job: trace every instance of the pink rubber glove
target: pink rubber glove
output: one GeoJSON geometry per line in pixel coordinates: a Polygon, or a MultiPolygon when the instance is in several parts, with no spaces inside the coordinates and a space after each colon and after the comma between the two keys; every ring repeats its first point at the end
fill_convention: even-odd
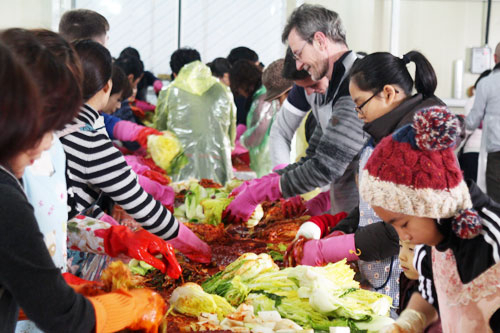
{"type": "Polygon", "coordinates": [[[273,172],[271,173],[266,175],[260,178],[257,178],[243,182],[240,186],[236,187],[230,194],[229,197],[234,197],[238,195],[249,187],[249,186],[254,185],[265,180],[266,179],[276,177],[280,177],[279,175],[273,172]]]}
{"type": "Polygon", "coordinates": [[[303,258],[298,262],[302,265],[317,266],[321,266],[331,262],[334,263],[347,257],[347,261],[354,261],[359,259],[359,252],[355,247],[354,234],[347,234],[318,240],[309,240],[304,244],[303,251],[303,258]]]}
{"type": "Polygon", "coordinates": [[[153,84],[153,88],[156,94],[157,96],[161,90],[163,86],[163,84],[161,80],[155,80],[153,84]]]}
{"type": "Polygon", "coordinates": [[[229,205],[223,213],[222,218],[229,223],[239,222],[248,220],[254,211],[258,204],[264,201],[273,201],[278,199],[282,196],[280,188],[280,175],[272,173],[259,179],[256,179],[249,182],[243,190],[237,194],[235,198],[229,205]]]}
{"type": "Polygon", "coordinates": [[[114,225],[119,225],[119,224],[114,218],[109,215],[105,213],[103,213],[105,214],[98,219],[105,222],[106,222],[113,226],[114,225]]]}
{"type": "Polygon", "coordinates": [[[290,164],[286,163],[281,163],[283,164],[279,164],[275,166],[272,170],[274,172],[278,170],[280,170],[288,166],[290,164]]]}
{"type": "Polygon", "coordinates": [[[312,216],[317,216],[323,214],[328,211],[329,211],[331,207],[330,200],[330,191],[326,191],[319,194],[315,197],[305,203],[305,205],[307,208],[306,214],[312,216]]]}
{"type": "Polygon", "coordinates": [[[122,121],[117,122],[113,129],[113,136],[117,139],[121,141],[136,141],[137,136],[139,133],[144,127],[145,126],[141,126],[129,121],[122,120],[122,121]]]}
{"type": "Polygon", "coordinates": [[[150,170],[150,167],[145,165],[141,163],[142,158],[141,160],[138,156],[132,155],[124,155],[126,162],[136,174],[142,174],[146,171],[150,170]]]}
{"type": "Polygon", "coordinates": [[[175,198],[175,194],[174,190],[170,187],[166,185],[162,185],[159,183],[147,177],[142,175],[138,175],[139,185],[148,193],[152,195],[155,200],[160,201],[163,205],[168,206],[173,206],[175,198]]]}
{"type": "Polygon", "coordinates": [[[196,262],[205,263],[209,263],[211,260],[211,249],[206,243],[201,240],[187,227],[183,223],[179,222],[179,231],[177,237],[173,239],[166,241],[169,243],[176,249],[182,253],[191,260],[196,262]]]}
{"type": "Polygon", "coordinates": [[[240,125],[237,125],[236,130],[236,140],[239,140],[240,136],[245,132],[247,128],[246,129],[246,125],[242,124],[238,124],[240,125]]]}
{"type": "Polygon", "coordinates": [[[155,105],[152,104],[141,100],[136,99],[135,102],[135,106],[138,107],[144,111],[154,111],[155,109],[155,105]]]}

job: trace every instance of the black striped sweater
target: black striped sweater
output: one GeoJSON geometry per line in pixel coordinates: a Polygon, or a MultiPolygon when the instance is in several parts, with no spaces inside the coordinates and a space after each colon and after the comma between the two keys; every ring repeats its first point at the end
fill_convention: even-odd
{"type": "Polygon", "coordinates": [[[69,216],[71,218],[92,206],[102,192],[109,196],[115,203],[119,205],[148,231],[166,240],[177,237],[179,227],[178,222],[172,214],[159,202],[141,188],[137,180],[137,176],[127,164],[121,152],[115,148],[109,138],[93,127],[100,116],[98,112],[87,105],[84,105],[75,120],[66,126],[59,134],[67,159],[67,176],[69,216]]]}

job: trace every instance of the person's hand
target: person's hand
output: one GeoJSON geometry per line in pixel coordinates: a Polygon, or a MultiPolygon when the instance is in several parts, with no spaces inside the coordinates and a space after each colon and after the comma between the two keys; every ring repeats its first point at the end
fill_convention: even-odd
{"type": "Polygon", "coordinates": [[[162,185],[167,185],[171,182],[170,181],[169,177],[164,174],[161,173],[154,170],[146,170],[140,174],[152,180],[157,182],[162,185]]]}
{"type": "Polygon", "coordinates": [[[211,260],[211,249],[206,243],[201,240],[187,227],[183,223],[179,222],[179,231],[177,237],[167,241],[171,245],[180,252],[193,261],[203,263],[209,263],[211,260]]]}
{"type": "Polygon", "coordinates": [[[175,279],[179,278],[181,272],[181,268],[176,258],[172,246],[160,238],[143,229],[133,232],[125,226],[120,225],[118,226],[113,226],[107,229],[100,229],[95,231],[96,236],[103,238],[104,242],[105,252],[114,258],[120,254],[124,254],[132,258],[143,261],[158,269],[164,273],[175,279]],[[162,254],[162,259],[159,259],[154,256],[162,254]]]}
{"type": "MultiPolygon", "coordinates": [[[[343,212],[340,212],[334,215],[326,214],[311,217],[310,220],[302,224],[299,229],[296,235],[296,240],[300,235],[308,239],[314,239],[318,240],[328,233],[329,229],[335,227],[339,222],[347,216],[347,213],[343,212]]],[[[341,235],[345,234],[341,232],[334,232],[326,237],[341,235]]]]}
{"type": "Polygon", "coordinates": [[[163,185],[151,179],[144,175],[139,174],[138,179],[139,185],[148,193],[152,195],[154,199],[161,202],[165,206],[173,206],[175,199],[175,191],[171,187],[167,185],[163,185]]]}
{"type": "Polygon", "coordinates": [[[279,164],[275,166],[272,170],[274,172],[275,172],[282,169],[286,168],[289,164],[290,163],[281,163],[283,164],[279,164]]]}
{"type": "Polygon", "coordinates": [[[392,324],[391,324],[382,328],[379,332],[382,333],[408,333],[404,330],[398,325],[394,323],[392,324]]]}
{"type": "Polygon", "coordinates": [[[279,175],[273,172],[271,173],[266,175],[260,178],[257,178],[245,181],[239,186],[233,189],[229,195],[229,197],[235,197],[239,194],[245,190],[250,186],[252,186],[260,182],[262,182],[266,180],[266,179],[270,179],[275,177],[279,177],[279,175]]]}
{"type": "Polygon", "coordinates": [[[307,213],[307,208],[304,203],[304,201],[299,194],[296,196],[286,199],[280,199],[280,204],[282,213],[285,218],[290,218],[303,215],[303,214],[307,213]]]}
{"type": "Polygon", "coordinates": [[[306,239],[314,239],[319,240],[321,237],[321,229],[316,223],[309,221],[305,221],[299,228],[296,235],[295,240],[299,238],[299,237],[303,237],[306,239]]]}
{"type": "Polygon", "coordinates": [[[134,318],[133,322],[126,328],[133,331],[157,332],[166,311],[167,307],[163,298],[158,293],[146,288],[129,289],[129,292],[135,300],[134,318]]]}
{"type": "Polygon", "coordinates": [[[304,243],[308,240],[304,236],[300,236],[297,238],[290,244],[285,252],[284,256],[284,260],[285,267],[294,267],[298,265],[300,265],[303,255],[303,249],[304,243]]]}
{"type": "Polygon", "coordinates": [[[292,244],[287,251],[292,258],[288,259],[289,263],[296,264],[314,266],[321,266],[328,263],[340,261],[345,258],[349,261],[358,260],[360,253],[355,247],[354,234],[344,234],[342,235],[316,240],[315,239],[307,240],[305,237],[301,236],[295,241],[292,244]]]}
{"type": "Polygon", "coordinates": [[[147,146],[148,136],[153,135],[163,135],[163,133],[153,128],[143,126],[139,132],[138,132],[136,137],[134,141],[137,141],[142,147],[147,148],[147,146]]]}
{"type": "Polygon", "coordinates": [[[328,211],[329,211],[331,207],[330,198],[330,191],[326,191],[319,194],[313,198],[305,202],[305,205],[307,209],[307,215],[313,216],[317,216],[323,214],[328,211]]]}
{"type": "Polygon", "coordinates": [[[96,333],[112,332],[119,331],[124,329],[137,330],[148,332],[157,332],[167,308],[165,301],[158,293],[146,288],[139,288],[126,291],[121,289],[116,291],[97,296],[87,297],[93,306],[95,311],[96,325],[95,329],[96,333]]]}
{"type": "Polygon", "coordinates": [[[398,318],[396,322],[383,328],[380,332],[387,333],[419,333],[424,331],[426,323],[426,316],[421,312],[411,309],[405,309],[398,318]]]}
{"type": "Polygon", "coordinates": [[[233,201],[228,206],[222,214],[222,219],[229,223],[235,223],[247,221],[260,203],[264,201],[273,201],[278,199],[281,197],[280,184],[280,176],[276,174],[271,174],[249,182],[242,191],[237,191],[238,193],[233,201]]]}

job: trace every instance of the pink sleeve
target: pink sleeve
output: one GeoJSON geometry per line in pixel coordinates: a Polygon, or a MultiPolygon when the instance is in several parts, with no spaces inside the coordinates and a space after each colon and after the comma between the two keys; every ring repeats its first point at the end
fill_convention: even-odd
{"type": "Polygon", "coordinates": [[[121,141],[135,141],[139,133],[144,127],[145,126],[141,126],[129,121],[122,120],[122,121],[117,122],[113,130],[113,136],[117,139],[121,141]]]}

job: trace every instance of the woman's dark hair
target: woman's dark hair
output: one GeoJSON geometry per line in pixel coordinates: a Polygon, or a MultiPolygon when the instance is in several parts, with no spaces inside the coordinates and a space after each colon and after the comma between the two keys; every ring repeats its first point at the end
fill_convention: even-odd
{"type": "Polygon", "coordinates": [[[171,56],[170,62],[170,66],[173,74],[177,75],[183,66],[194,61],[201,61],[201,57],[199,52],[197,50],[189,48],[180,48],[173,52],[171,56]]]}
{"type": "Polygon", "coordinates": [[[211,69],[212,75],[219,78],[223,77],[225,73],[229,73],[231,68],[231,64],[230,63],[226,58],[225,58],[220,57],[216,58],[211,62],[206,65],[211,69]]]}
{"type": "Polygon", "coordinates": [[[126,99],[132,95],[132,89],[129,82],[127,77],[122,69],[117,65],[113,63],[112,74],[112,89],[110,94],[112,95],[117,93],[121,93],[122,99],[126,99]]]}
{"type": "Polygon", "coordinates": [[[138,58],[140,61],[141,59],[140,54],[137,49],[136,49],[132,47],[127,47],[121,51],[119,57],[119,58],[123,57],[127,57],[132,56],[138,58]]]}
{"type": "Polygon", "coordinates": [[[100,44],[91,40],[82,40],[72,43],[79,56],[82,63],[83,73],[83,84],[82,88],[84,101],[87,101],[101,90],[111,78],[112,74],[112,58],[108,50],[100,44]]]}
{"type": "Polygon", "coordinates": [[[416,91],[426,97],[433,96],[437,85],[437,80],[435,72],[432,66],[423,54],[417,51],[410,51],[400,58],[386,52],[379,52],[370,54],[356,61],[350,71],[350,78],[362,91],[371,91],[375,93],[382,90],[385,85],[390,84],[396,84],[401,87],[408,96],[412,94],[413,86],[415,86],[416,91]],[[414,62],[416,66],[415,83],[413,80],[407,68],[408,62],[414,62]]]}
{"type": "MultiPolygon", "coordinates": [[[[77,114],[82,103],[82,97],[81,84],[70,68],[66,66],[66,56],[60,56],[60,48],[55,53],[45,45],[39,41],[37,35],[33,32],[28,30],[15,28],[6,30],[0,34],[0,38],[15,54],[25,65],[40,90],[42,111],[41,132],[47,132],[61,129],[67,124],[72,121],[77,114]]],[[[64,45],[65,52],[70,52],[73,58],[76,57],[72,49],[63,38],[54,33],[51,38],[64,45]]],[[[41,40],[45,40],[50,39],[48,33],[44,33],[45,37],[41,40]]],[[[80,71],[77,64],[74,71],[80,71]]]]}
{"type": "Polygon", "coordinates": [[[239,95],[238,91],[241,90],[245,91],[250,98],[256,90],[261,86],[262,82],[262,69],[254,63],[248,60],[237,60],[233,65],[230,72],[230,83],[231,89],[235,95],[239,95]]]}
{"type": "Polygon", "coordinates": [[[34,147],[43,136],[46,133],[40,130],[41,111],[41,103],[38,91],[28,72],[18,59],[4,43],[0,42],[0,85],[2,88],[0,92],[0,162],[3,166],[13,157],[25,150],[34,147]]]}
{"type": "Polygon", "coordinates": [[[117,60],[116,58],[115,64],[121,68],[124,72],[127,77],[131,74],[133,75],[134,79],[135,80],[141,76],[144,72],[144,66],[142,61],[138,58],[134,56],[131,56],[127,55],[125,56],[120,56],[117,60]]]}
{"type": "Polygon", "coordinates": [[[51,53],[60,61],[64,62],[67,68],[72,72],[76,79],[80,88],[83,82],[83,72],[79,56],[78,55],[71,44],[65,40],[62,36],[52,31],[44,29],[33,29],[31,31],[39,42],[43,45],[48,48],[51,53]]]}
{"type": "Polygon", "coordinates": [[[255,51],[249,48],[244,46],[240,46],[232,49],[227,57],[227,59],[230,63],[232,66],[236,61],[241,60],[248,60],[255,63],[255,62],[259,61],[259,57],[255,51]]]}

